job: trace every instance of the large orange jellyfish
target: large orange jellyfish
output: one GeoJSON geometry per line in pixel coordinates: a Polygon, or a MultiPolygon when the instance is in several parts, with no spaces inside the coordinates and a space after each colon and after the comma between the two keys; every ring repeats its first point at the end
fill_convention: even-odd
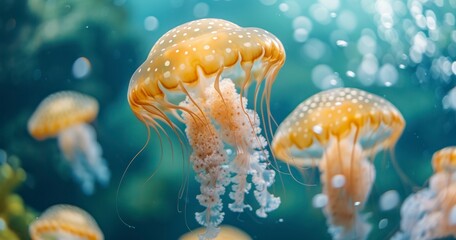
{"type": "Polygon", "coordinates": [[[435,173],[431,177],[429,181],[429,187],[421,190],[409,196],[404,202],[401,208],[401,230],[392,238],[397,240],[414,239],[420,240],[431,239],[437,239],[449,237],[456,237],[456,181],[455,177],[456,169],[456,147],[452,147],[447,147],[438,151],[433,155],[432,164],[435,173]]]}
{"type": "Polygon", "coordinates": [[[85,240],[103,240],[104,236],[95,220],[86,211],[74,206],[60,204],[62,205],[55,205],[49,208],[38,218],[30,224],[29,229],[30,235],[33,240],[60,239],[85,240]]]}
{"type": "Polygon", "coordinates": [[[35,139],[40,140],[57,136],[59,147],[72,169],[74,177],[80,184],[83,192],[89,195],[94,192],[94,185],[96,180],[103,185],[109,184],[110,172],[105,161],[102,157],[102,150],[100,145],[96,140],[96,133],[92,126],[87,124],[95,119],[98,113],[99,106],[97,100],[87,95],[72,91],[62,91],[50,95],[41,102],[38,107],[29,120],[28,125],[28,131],[35,139]]]}
{"type": "Polygon", "coordinates": [[[329,230],[334,239],[346,239],[350,238],[363,239],[367,237],[370,227],[359,213],[362,209],[367,199],[375,177],[375,170],[369,158],[373,159],[377,151],[381,149],[392,149],[400,136],[405,125],[404,119],[400,113],[391,103],[380,97],[358,89],[350,88],[337,88],[318,93],[301,103],[280,125],[274,136],[272,144],[272,149],[276,157],[291,165],[299,167],[311,166],[319,166],[323,188],[323,193],[327,202],[323,211],[328,218],[329,230]]]}
{"type": "Polygon", "coordinates": [[[252,82],[256,82],[254,109],[259,97],[262,116],[270,117],[269,104],[272,84],[285,59],[284,49],[280,41],[272,34],[262,29],[254,28],[243,28],[230,22],[219,19],[202,19],[183,24],[169,31],[157,41],[146,60],[137,70],[132,77],[129,85],[128,98],[132,110],[141,121],[158,131],[162,129],[160,122],[171,127],[175,132],[177,127],[166,114],[173,114],[186,125],[186,134],[193,151],[190,157],[190,161],[196,173],[196,178],[200,185],[201,194],[196,197],[205,210],[196,214],[197,221],[208,228],[201,238],[214,238],[219,230],[217,226],[222,222],[224,214],[222,210],[223,205],[220,197],[225,191],[225,187],[231,183],[233,187],[229,197],[234,201],[228,205],[232,211],[241,212],[252,207],[244,202],[245,195],[251,188],[251,184],[247,182],[247,176],[251,174],[254,185],[254,195],[259,205],[256,214],[260,217],[266,217],[266,213],[277,208],[281,200],[269,193],[267,189],[274,181],[275,171],[268,169],[268,153],[266,149],[267,143],[261,133],[259,116],[255,111],[247,109],[247,100],[243,96],[252,82]],[[264,81],[264,90],[260,93],[261,86],[264,81]]]}

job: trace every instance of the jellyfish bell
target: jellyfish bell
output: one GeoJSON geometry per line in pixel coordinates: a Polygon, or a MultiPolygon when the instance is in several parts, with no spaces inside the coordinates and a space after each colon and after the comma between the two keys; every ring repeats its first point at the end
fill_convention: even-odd
{"type": "Polygon", "coordinates": [[[429,187],[435,192],[439,192],[456,181],[456,174],[455,176],[456,168],[456,146],[450,146],[439,150],[434,153],[432,159],[432,166],[435,173],[430,177],[429,182],[429,187]]]}
{"type": "Polygon", "coordinates": [[[280,40],[270,33],[262,29],[256,28],[243,28],[233,23],[220,19],[201,19],[178,26],[164,34],[153,47],[144,63],[136,70],[130,81],[128,95],[130,106],[137,117],[142,121],[152,126],[156,126],[156,120],[164,121],[167,125],[172,123],[164,112],[173,112],[177,110],[184,110],[175,103],[168,101],[173,94],[187,95],[187,91],[192,92],[202,92],[212,83],[217,90],[222,76],[226,77],[230,73],[238,78],[238,86],[245,91],[251,82],[251,75],[259,85],[266,78],[263,96],[269,115],[269,101],[272,85],[278,72],[285,61],[285,52],[280,40]],[[244,77],[239,77],[240,73],[244,77]]]}
{"type": "Polygon", "coordinates": [[[60,205],[55,205],[49,208],[38,218],[29,225],[29,232],[32,240],[59,239],[88,240],[103,240],[104,238],[103,234],[93,217],[85,211],[77,207],[69,205],[59,204],[60,205]]]}
{"type": "Polygon", "coordinates": [[[244,28],[228,21],[217,19],[201,19],[183,24],[167,32],[156,42],[146,60],[134,73],[129,83],[128,98],[131,109],[138,118],[157,132],[164,129],[159,123],[169,126],[178,134],[177,126],[168,115],[173,115],[187,126],[185,132],[193,151],[190,157],[190,161],[196,174],[196,178],[200,185],[200,194],[197,198],[204,211],[196,213],[196,219],[201,225],[206,226],[206,232],[200,237],[210,239],[217,236],[218,226],[223,220],[223,205],[220,197],[228,185],[233,184],[229,196],[234,202],[228,205],[231,211],[240,212],[253,208],[243,200],[252,187],[248,180],[252,180],[255,196],[260,206],[256,211],[257,216],[266,217],[267,213],[277,208],[280,203],[280,199],[267,192],[274,180],[275,172],[268,168],[268,153],[266,149],[267,142],[261,134],[259,114],[256,112],[258,99],[263,123],[271,119],[269,107],[271,88],[277,74],[285,60],[285,53],[281,42],[271,33],[259,28],[244,28]],[[251,83],[256,83],[253,106],[254,110],[247,109],[247,101],[245,94],[251,83]],[[226,150],[233,150],[233,154],[228,155],[226,150]]]}
{"type": "Polygon", "coordinates": [[[43,100],[29,120],[28,123],[28,131],[35,139],[40,140],[56,136],[63,130],[75,125],[93,121],[97,116],[99,108],[98,102],[92,97],[72,91],[63,91],[52,94],[43,100]]]}
{"type": "MultiPolygon", "coordinates": [[[[236,227],[227,225],[223,225],[219,227],[221,228],[219,235],[213,240],[229,240],[233,239],[240,240],[251,240],[252,238],[246,233],[240,229],[236,227]]],[[[206,230],[202,228],[198,228],[198,229],[193,230],[190,232],[184,234],[184,235],[180,236],[179,240],[198,240],[200,235],[206,230]]]]}
{"type": "Polygon", "coordinates": [[[349,138],[355,143],[359,143],[364,152],[373,157],[380,149],[392,149],[401,135],[405,126],[405,122],[400,112],[388,101],[380,97],[358,89],[350,88],[335,88],[314,95],[300,104],[296,108],[279,126],[273,138],[272,149],[276,157],[291,165],[300,166],[310,166],[315,165],[315,160],[321,158],[327,145],[332,141],[340,141],[340,139],[349,138]]]}
{"type": "Polygon", "coordinates": [[[62,91],[50,95],[41,102],[28,121],[28,131],[35,139],[40,140],[57,136],[59,147],[72,169],[74,177],[81,185],[82,190],[86,194],[92,194],[94,191],[94,182],[97,181],[103,185],[107,185],[110,178],[110,173],[105,160],[101,157],[102,151],[101,146],[96,140],[96,133],[92,126],[87,124],[95,119],[98,113],[99,106],[97,100],[87,95],[72,91],[62,91]]]}
{"type": "Polygon", "coordinates": [[[440,172],[444,171],[451,172],[451,173],[456,171],[456,147],[454,146],[450,146],[452,147],[447,147],[440,150],[434,153],[432,159],[432,166],[435,172],[440,172]]]}

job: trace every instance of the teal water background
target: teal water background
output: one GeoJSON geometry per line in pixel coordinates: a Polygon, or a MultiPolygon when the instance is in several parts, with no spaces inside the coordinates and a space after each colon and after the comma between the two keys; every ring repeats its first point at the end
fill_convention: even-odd
{"type": "MultiPolygon", "coordinates": [[[[208,17],[226,19],[244,27],[259,27],[271,32],[281,40],[287,53],[287,59],[273,86],[270,110],[279,123],[301,102],[322,89],[311,79],[317,65],[330,66],[334,85],[360,88],[383,97],[393,103],[402,113],[407,123],[405,130],[395,149],[395,159],[405,175],[414,185],[400,179],[388,153],[380,153],[375,160],[377,178],[364,212],[370,214],[369,222],[374,226],[369,239],[387,239],[399,228],[400,215],[398,207],[389,211],[381,211],[377,203],[382,193],[395,189],[403,199],[415,190],[425,186],[427,180],[432,173],[431,158],[435,151],[455,144],[456,127],[456,114],[452,108],[451,91],[456,81],[456,35],[454,23],[455,1],[447,1],[441,6],[439,1],[387,1],[395,10],[393,29],[397,28],[397,46],[381,38],[379,8],[368,1],[337,1],[337,6],[327,1],[234,0],[228,1],[160,0],[82,0],[78,1],[32,0],[6,0],[1,2],[0,75],[0,148],[20,158],[29,178],[18,190],[26,204],[40,213],[51,205],[63,203],[76,205],[86,210],[96,219],[107,239],[174,239],[198,225],[194,219],[194,212],[201,210],[195,197],[200,190],[192,175],[187,182],[182,178],[189,169],[182,166],[187,156],[182,156],[174,136],[174,158],[169,143],[163,142],[163,157],[157,136],[152,133],[149,145],[136,159],[126,174],[116,201],[116,193],[120,178],[129,162],[147,141],[147,130],[130,110],[127,100],[127,88],[131,75],[144,60],[157,39],[173,27],[198,18],[208,17]],[[38,142],[27,133],[27,121],[40,101],[50,94],[62,90],[76,90],[93,96],[100,101],[100,114],[93,124],[112,173],[111,184],[106,188],[98,188],[93,196],[85,196],[73,180],[54,139],[38,142]],[[418,63],[410,55],[410,49],[416,42],[413,32],[408,36],[404,25],[405,19],[414,19],[411,13],[414,2],[420,2],[424,16],[432,10],[439,26],[440,38],[434,42],[437,53],[425,54],[418,63]],[[85,56],[90,62],[90,72],[80,79],[73,74],[74,61],[85,56]],[[397,75],[395,82],[387,83],[380,76],[381,67],[389,62],[396,71],[386,71],[388,77],[397,75]],[[373,74],[364,74],[357,71],[367,53],[377,59],[366,63],[373,74]],[[306,22],[297,33],[292,22],[299,16],[304,16],[311,22],[312,28],[306,22]],[[183,183],[188,183],[188,192],[180,198],[179,191],[183,183]],[[129,228],[121,222],[116,212],[117,202],[121,218],[136,228],[129,228]],[[380,230],[378,224],[381,219],[388,219],[388,225],[380,230]],[[376,43],[360,41],[363,36],[369,36],[376,43]],[[403,48],[406,59],[397,50],[403,48]],[[337,44],[335,40],[344,40],[345,44],[337,44]],[[356,76],[345,73],[352,70],[356,76]],[[445,71],[450,63],[449,74],[445,71]]],[[[239,227],[256,239],[330,239],[322,210],[311,207],[312,197],[321,191],[316,170],[308,170],[303,181],[315,186],[301,186],[287,174],[277,177],[274,192],[282,198],[282,205],[266,219],[260,219],[250,212],[239,214],[226,210],[224,223],[239,227]]],[[[417,28],[430,40],[431,30],[417,28]]],[[[282,164],[281,171],[288,172],[287,167],[282,164]]],[[[301,179],[300,172],[293,171],[294,175],[301,179]]]]}

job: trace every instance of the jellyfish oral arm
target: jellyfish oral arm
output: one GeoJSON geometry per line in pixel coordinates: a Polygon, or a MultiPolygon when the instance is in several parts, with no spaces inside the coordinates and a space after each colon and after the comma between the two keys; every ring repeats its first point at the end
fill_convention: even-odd
{"type": "Polygon", "coordinates": [[[205,207],[205,211],[196,213],[196,219],[202,225],[208,228],[201,238],[206,239],[214,238],[218,232],[218,225],[222,222],[224,215],[222,211],[223,206],[220,196],[224,194],[226,186],[232,183],[232,190],[229,195],[234,202],[228,205],[233,212],[242,212],[246,209],[252,210],[251,206],[245,203],[245,195],[250,191],[252,184],[247,181],[247,176],[252,174],[252,181],[254,185],[254,195],[260,206],[255,213],[260,217],[266,217],[268,212],[275,210],[280,204],[280,199],[268,192],[268,188],[273,184],[275,175],[273,170],[268,169],[268,153],[266,149],[267,141],[260,135],[259,118],[257,114],[250,110],[246,109],[246,99],[243,101],[245,105],[241,104],[240,97],[230,79],[220,81],[219,92],[211,85],[206,89],[204,97],[193,97],[179,104],[188,110],[182,114],[186,129],[186,133],[193,150],[190,160],[197,175],[196,180],[201,184],[200,188],[201,194],[197,198],[201,206],[205,207]],[[231,151],[232,147],[236,151],[231,151]]]}
{"type": "Polygon", "coordinates": [[[224,142],[236,149],[234,158],[230,165],[230,170],[233,176],[231,180],[233,184],[230,198],[235,202],[228,205],[233,212],[243,212],[244,209],[252,209],[250,205],[244,203],[244,196],[251,190],[251,184],[247,182],[247,176],[252,174],[252,181],[255,187],[254,194],[260,207],[256,212],[257,216],[262,217],[266,217],[268,212],[275,210],[280,204],[280,199],[268,192],[268,187],[274,183],[275,171],[268,169],[268,161],[267,142],[261,134],[260,121],[258,114],[247,108],[247,100],[238,94],[234,85],[230,79],[225,79],[219,83],[220,94],[212,87],[208,88],[206,92],[206,96],[212,96],[208,102],[211,115],[220,128],[224,142]],[[223,94],[223,98],[219,95],[223,94]],[[244,100],[240,101],[241,97],[244,100]]]}
{"type": "Polygon", "coordinates": [[[323,192],[328,198],[328,203],[325,207],[324,211],[329,225],[329,231],[334,239],[366,239],[371,229],[364,216],[360,213],[369,194],[375,178],[375,167],[367,160],[362,151],[361,145],[357,143],[353,144],[352,140],[348,138],[339,141],[332,139],[322,158],[320,165],[321,179],[323,186],[323,192]],[[341,184],[335,183],[334,179],[341,175],[345,181],[341,184]]]}
{"type": "Polygon", "coordinates": [[[229,184],[228,172],[225,166],[227,157],[221,139],[213,125],[210,124],[210,119],[202,112],[200,112],[193,102],[185,101],[179,105],[191,111],[182,113],[182,118],[186,126],[186,133],[193,150],[190,160],[196,173],[196,179],[200,184],[200,194],[196,197],[201,206],[205,207],[204,211],[195,213],[195,216],[198,223],[206,227],[206,232],[199,237],[203,239],[212,239],[216,237],[219,231],[218,227],[223,220],[225,214],[222,212],[223,206],[220,197],[225,191],[225,186],[229,184]],[[196,116],[190,114],[189,112],[193,112],[196,116]]]}
{"type": "Polygon", "coordinates": [[[65,158],[69,163],[72,169],[75,180],[79,182],[84,193],[88,195],[92,194],[94,191],[94,186],[96,180],[102,185],[105,186],[109,183],[110,177],[110,172],[106,164],[106,162],[102,157],[102,152],[101,147],[96,140],[95,131],[92,126],[85,124],[78,124],[62,131],[58,136],[58,140],[59,146],[65,158]]]}

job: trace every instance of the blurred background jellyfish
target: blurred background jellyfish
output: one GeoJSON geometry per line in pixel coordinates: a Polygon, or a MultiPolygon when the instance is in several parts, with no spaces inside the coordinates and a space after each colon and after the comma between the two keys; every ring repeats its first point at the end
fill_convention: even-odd
{"type": "MultiPolygon", "coordinates": [[[[240,229],[232,226],[227,225],[224,225],[220,226],[220,231],[218,235],[214,240],[230,240],[234,239],[239,240],[252,240],[252,238],[246,233],[240,229]]],[[[198,240],[200,235],[206,230],[202,228],[199,228],[183,235],[178,239],[181,240],[198,240]]]]}
{"type": "Polygon", "coordinates": [[[95,181],[98,181],[101,185],[105,186],[109,183],[110,177],[110,172],[105,161],[102,157],[102,150],[100,145],[96,140],[96,134],[94,129],[88,123],[95,119],[98,113],[99,106],[97,100],[87,95],[72,91],[62,91],[50,95],[42,101],[30,118],[28,124],[28,131],[36,140],[42,140],[46,138],[53,137],[57,135],[59,147],[72,169],[74,177],[80,184],[83,192],[88,195],[93,194],[95,181]]]}
{"type": "Polygon", "coordinates": [[[55,205],[49,208],[38,218],[30,225],[29,230],[32,240],[59,239],[86,240],[103,240],[104,238],[103,234],[98,225],[91,215],[82,209],[75,206],[60,204],[59,205],[55,205]]]}
{"type": "Polygon", "coordinates": [[[408,239],[420,239],[418,240],[452,237],[456,237],[456,186],[455,182],[456,160],[456,147],[446,147],[434,153],[432,161],[434,172],[429,181],[429,187],[421,190],[409,196],[404,202],[401,208],[401,230],[392,238],[397,240],[408,239]]]}
{"type": "Polygon", "coordinates": [[[186,125],[186,134],[193,151],[190,157],[190,161],[196,173],[196,178],[200,185],[200,193],[197,198],[204,211],[196,213],[198,223],[207,227],[205,233],[200,237],[212,239],[217,236],[218,228],[224,217],[221,198],[227,185],[232,184],[232,190],[229,195],[233,202],[229,204],[230,211],[241,212],[252,207],[243,200],[251,188],[250,178],[254,185],[254,195],[259,205],[255,215],[262,217],[279,206],[281,200],[267,191],[274,181],[275,172],[269,168],[267,142],[261,134],[260,119],[256,111],[248,109],[245,96],[250,84],[256,81],[254,108],[256,110],[258,101],[264,123],[271,117],[269,106],[271,88],[277,74],[285,60],[285,53],[281,42],[271,33],[259,28],[243,28],[230,22],[219,19],[202,19],[183,24],[169,31],[160,38],[154,46],[145,62],[138,68],[132,77],[129,85],[128,98],[131,109],[140,120],[157,131],[163,130],[160,121],[171,127],[176,134],[178,126],[166,114],[172,114],[186,125]],[[239,94],[236,87],[240,89],[239,94]]]}
{"type": "Polygon", "coordinates": [[[374,160],[376,152],[382,149],[393,149],[405,126],[404,120],[400,112],[388,101],[380,97],[358,89],[350,88],[337,88],[318,93],[303,102],[282,122],[277,130],[272,143],[272,149],[276,157],[291,165],[299,167],[311,166],[318,166],[321,172],[321,181],[323,185],[324,200],[327,204],[316,204],[323,208],[329,225],[329,231],[334,239],[366,239],[371,227],[365,221],[365,217],[359,215],[369,195],[370,190],[375,178],[375,168],[368,159],[374,160]]]}

